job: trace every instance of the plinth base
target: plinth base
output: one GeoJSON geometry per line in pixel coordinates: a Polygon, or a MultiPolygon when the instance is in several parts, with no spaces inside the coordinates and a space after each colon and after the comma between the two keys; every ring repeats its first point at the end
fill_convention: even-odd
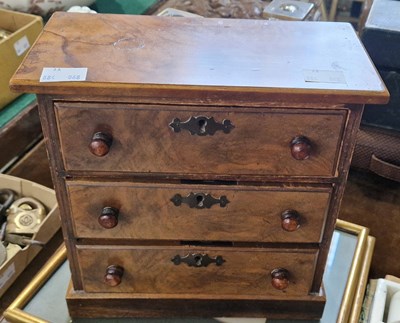
{"type": "Polygon", "coordinates": [[[220,296],[213,298],[209,295],[167,294],[139,294],[117,293],[87,293],[80,291],[74,291],[71,283],[67,292],[67,304],[71,318],[106,318],[129,317],[233,317],[265,317],[277,319],[319,319],[322,315],[326,299],[322,292],[318,295],[310,295],[288,299],[283,292],[281,296],[267,299],[260,296],[244,296],[238,295],[220,296]]]}

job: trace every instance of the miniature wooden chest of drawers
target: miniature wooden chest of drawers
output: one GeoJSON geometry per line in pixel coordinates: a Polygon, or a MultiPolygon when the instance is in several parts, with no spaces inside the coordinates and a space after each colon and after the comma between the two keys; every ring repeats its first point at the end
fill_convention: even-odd
{"type": "Polygon", "coordinates": [[[14,90],[38,93],[42,124],[61,213],[72,276],[72,286],[67,296],[70,313],[72,317],[153,316],[260,316],[315,318],[322,314],[325,301],[321,284],[329,246],[346,180],[357,131],[364,103],[380,103],[388,101],[388,93],[351,27],[347,24],[154,17],[55,13],[47,24],[45,30],[11,81],[14,90]],[[41,74],[44,67],[59,68],[87,68],[87,78],[78,82],[41,82],[41,74]]]}

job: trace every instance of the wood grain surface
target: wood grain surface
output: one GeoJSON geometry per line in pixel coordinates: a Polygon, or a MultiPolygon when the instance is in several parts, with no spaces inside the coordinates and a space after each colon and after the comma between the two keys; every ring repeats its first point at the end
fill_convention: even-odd
{"type": "MultiPolygon", "coordinates": [[[[324,299],[319,293],[329,247],[345,185],[364,103],[386,103],[388,93],[352,28],[348,24],[212,19],[181,19],[137,16],[95,15],[55,13],[11,82],[12,89],[39,93],[40,116],[63,221],[62,226],[67,247],[75,293],[71,291],[68,303],[72,316],[123,315],[161,316],[210,315],[226,316],[271,313],[281,317],[314,318],[322,313],[324,299]],[[82,82],[42,83],[39,79],[43,67],[88,67],[87,80],[82,82]],[[177,206],[170,200],[177,194],[187,196],[190,192],[225,196],[230,201],[222,207],[215,205],[209,209],[191,209],[185,204],[177,206]],[[189,267],[183,263],[176,265],[170,259],[192,252],[207,253],[212,257],[222,256],[225,261],[221,266],[189,267]],[[300,228],[292,232],[282,231],[280,213],[292,208],[300,214],[300,228]],[[271,271],[278,268],[289,270],[289,286],[282,291],[272,288],[271,271]],[[206,136],[204,119],[232,125],[229,131],[216,131],[206,136]],[[200,135],[175,126],[196,117],[192,130],[200,135]],[[97,220],[101,213],[105,216],[102,227],[97,220]],[[107,268],[109,285],[103,283],[107,268]],[[146,309],[150,306],[159,306],[160,310],[146,309]]],[[[296,229],[297,223],[290,218],[289,229],[296,229]]],[[[286,281],[278,282],[277,286],[286,286],[286,281]]]]}
{"type": "Polygon", "coordinates": [[[185,317],[189,319],[195,317],[253,317],[257,318],[264,317],[281,319],[286,318],[292,318],[318,320],[322,315],[326,299],[321,288],[321,293],[308,295],[287,297],[285,293],[279,293],[275,296],[269,296],[253,295],[249,296],[236,294],[227,296],[219,295],[213,298],[213,302],[209,301],[210,295],[198,294],[157,294],[125,293],[84,293],[80,291],[74,291],[70,283],[67,294],[67,303],[71,317],[97,318],[140,317],[185,317]]]}
{"type": "Polygon", "coordinates": [[[171,90],[187,91],[210,88],[215,94],[226,90],[260,92],[267,98],[272,92],[279,101],[300,96],[304,103],[316,98],[331,103],[385,103],[389,94],[350,24],[322,22],[297,22],[227,19],[207,19],[140,16],[91,14],[55,13],[45,27],[44,32],[11,81],[11,88],[17,91],[41,93],[66,94],[88,93],[116,97],[123,93],[156,87],[159,91],[165,93],[171,90]],[[86,82],[40,83],[41,72],[44,67],[88,67],[86,82]]]}
{"type": "Polygon", "coordinates": [[[120,239],[176,240],[227,241],[306,243],[319,243],[330,197],[330,189],[305,188],[287,189],[268,187],[234,186],[144,184],[124,183],[69,182],[67,186],[74,224],[75,238],[120,239]],[[229,202],[225,207],[215,204],[210,208],[199,209],[190,207],[186,204],[175,206],[171,199],[177,194],[186,197],[191,193],[205,193],[217,198],[225,195],[229,202]],[[118,225],[111,229],[105,229],[99,224],[98,219],[104,207],[113,207],[119,210],[118,225]],[[300,213],[299,227],[295,232],[289,232],[282,229],[281,213],[290,208],[300,213]]]}
{"type": "Polygon", "coordinates": [[[204,107],[149,105],[82,103],[71,103],[56,103],[57,120],[65,170],[70,171],[132,172],[137,173],[193,174],[257,175],[294,176],[327,176],[334,177],[336,173],[336,164],[340,150],[342,131],[346,117],[346,110],[268,109],[237,109],[204,107]],[[193,116],[203,116],[212,117],[221,124],[225,120],[230,120],[234,127],[229,134],[217,131],[214,135],[201,136],[193,135],[185,129],[175,133],[170,125],[176,117],[185,122],[193,116]],[[111,134],[114,139],[111,148],[107,156],[99,157],[92,154],[89,148],[93,134],[99,131],[103,131],[111,134]],[[297,160],[292,157],[290,143],[298,134],[310,138],[312,146],[311,156],[306,160],[297,160]]]}
{"type": "Polygon", "coordinates": [[[224,295],[279,295],[284,294],[288,297],[296,295],[307,295],[310,290],[314,272],[314,264],[317,251],[312,249],[259,249],[255,248],[247,249],[231,248],[165,247],[161,248],[153,247],[87,246],[77,246],[78,258],[81,264],[84,292],[113,292],[148,293],[197,294],[224,295]],[[190,267],[184,263],[176,265],[170,260],[177,255],[183,257],[192,253],[206,254],[210,257],[222,256],[225,261],[221,266],[217,266],[213,263],[205,267],[190,267]],[[289,271],[289,287],[283,291],[275,289],[271,283],[271,270],[282,267],[289,271]],[[111,265],[117,265],[125,268],[121,283],[113,287],[107,285],[103,282],[106,268],[111,265]]]}

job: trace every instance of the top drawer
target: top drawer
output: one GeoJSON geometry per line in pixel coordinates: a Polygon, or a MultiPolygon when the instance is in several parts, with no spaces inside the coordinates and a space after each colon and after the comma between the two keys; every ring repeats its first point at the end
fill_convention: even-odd
{"type": "Polygon", "coordinates": [[[323,110],[259,108],[255,109],[233,108],[220,108],[181,106],[56,102],[55,106],[63,158],[64,166],[67,171],[120,172],[173,174],[172,175],[184,174],[196,178],[222,174],[229,176],[247,175],[252,176],[323,176],[330,177],[335,176],[342,134],[346,116],[346,110],[323,110]],[[296,159],[293,154],[297,148],[303,151],[296,156],[304,159],[296,159]],[[297,144],[291,144],[295,137],[301,137],[297,144]]]}

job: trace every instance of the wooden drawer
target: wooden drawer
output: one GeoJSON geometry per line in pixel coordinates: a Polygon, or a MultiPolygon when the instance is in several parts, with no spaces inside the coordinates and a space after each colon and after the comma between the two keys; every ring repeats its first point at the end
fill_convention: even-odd
{"type": "MultiPolygon", "coordinates": [[[[84,291],[89,292],[106,292],[155,293],[231,295],[282,295],[282,293],[289,297],[293,295],[308,295],[313,277],[317,250],[263,249],[177,247],[140,247],[106,246],[78,246],[77,251],[83,281],[84,291]],[[287,270],[289,285],[283,290],[278,290],[271,285],[271,272],[279,267],[287,270]],[[109,266],[119,266],[123,268],[123,272],[120,284],[116,286],[109,286],[104,281],[104,277],[109,266]],[[178,266],[177,258],[184,257],[189,255],[196,259],[197,264],[207,264],[207,256],[214,260],[220,255],[220,266],[213,262],[204,267],[189,266],[183,259],[178,266]]],[[[118,275],[112,275],[111,282],[115,285],[114,277],[118,275]]]]}
{"type": "Polygon", "coordinates": [[[331,188],[293,188],[238,186],[184,185],[116,183],[69,182],[67,186],[74,222],[75,236],[79,238],[92,238],[174,240],[289,242],[301,242],[316,243],[320,242],[331,191],[331,188]],[[287,210],[296,210],[285,213],[287,219],[283,221],[282,214],[287,210]],[[286,230],[282,228],[284,222],[286,230]]]}
{"type": "Polygon", "coordinates": [[[279,175],[286,176],[324,176],[331,177],[336,175],[336,166],[341,144],[342,129],[346,119],[346,110],[269,109],[263,108],[256,109],[164,106],[160,105],[146,105],[60,102],[55,104],[64,165],[66,171],[121,172],[172,174],[181,177],[189,177],[206,178],[216,174],[227,176],[249,175],[254,176],[279,175]],[[93,135],[99,132],[111,135],[113,139],[108,153],[103,158],[92,154],[89,148],[93,135]],[[305,160],[297,160],[292,156],[290,142],[297,136],[306,136],[311,142],[311,156],[305,160]],[[172,126],[173,120],[178,118],[183,122],[200,115],[202,119],[193,122],[193,131],[215,131],[214,135],[196,135],[185,129],[175,133],[172,126]],[[212,121],[205,121],[204,117],[212,118],[219,123],[229,120],[234,127],[227,134],[223,131],[204,127],[211,127],[212,121]]]}

